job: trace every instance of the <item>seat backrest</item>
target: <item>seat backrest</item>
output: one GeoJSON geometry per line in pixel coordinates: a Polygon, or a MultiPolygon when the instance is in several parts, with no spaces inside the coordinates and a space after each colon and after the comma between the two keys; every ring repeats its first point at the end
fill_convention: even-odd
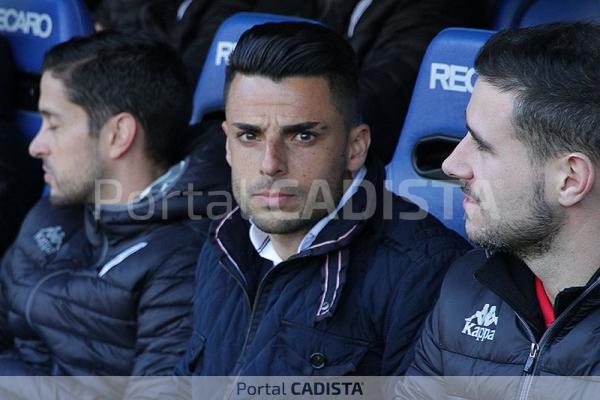
{"type": "Polygon", "coordinates": [[[233,15],[223,22],[214,37],[195,90],[193,102],[193,110],[191,123],[197,123],[207,112],[219,111],[224,108],[223,92],[226,67],[229,55],[233,50],[240,36],[252,26],[271,22],[294,21],[300,21],[316,23],[315,21],[297,17],[262,13],[242,12],[233,15]]]}
{"type": "Polygon", "coordinates": [[[594,21],[600,21],[600,2],[597,0],[537,0],[532,2],[522,15],[521,19],[517,21],[515,26],[523,27],[554,22],[594,21]]]}
{"type": "Polygon", "coordinates": [[[462,203],[462,193],[458,185],[450,181],[440,168],[442,162],[466,133],[464,113],[472,92],[476,77],[473,67],[476,54],[493,32],[473,29],[449,28],[439,33],[430,43],[421,65],[406,118],[393,159],[387,167],[388,188],[397,194],[408,198],[438,218],[447,226],[465,236],[462,203]]]}
{"type": "Polygon", "coordinates": [[[81,0],[0,0],[0,34],[7,39],[11,47],[17,71],[17,87],[16,124],[29,141],[35,135],[41,123],[41,118],[36,111],[39,94],[39,77],[45,52],[52,47],[75,36],[84,36],[93,32],[93,22],[87,10],[81,0]]]}
{"type": "Polygon", "coordinates": [[[519,21],[525,11],[535,0],[497,0],[495,14],[493,21],[493,28],[498,30],[516,26],[517,21],[519,21]]]}
{"type": "Polygon", "coordinates": [[[524,27],[555,22],[590,21],[600,21],[600,1],[594,0],[500,0],[496,12],[494,23],[494,29],[502,29],[510,27],[524,27]]]}

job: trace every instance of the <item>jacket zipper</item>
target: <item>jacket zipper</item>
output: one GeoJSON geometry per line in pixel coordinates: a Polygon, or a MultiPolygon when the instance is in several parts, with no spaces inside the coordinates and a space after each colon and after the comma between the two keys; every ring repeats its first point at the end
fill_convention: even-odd
{"type": "Polygon", "coordinates": [[[252,305],[250,301],[249,297],[244,285],[236,274],[232,274],[228,269],[223,263],[222,261],[219,261],[219,264],[225,271],[231,275],[241,288],[247,303],[249,309],[252,309],[252,305]]]}
{"type": "MultiPolygon", "coordinates": [[[[255,316],[255,312],[260,298],[267,281],[275,270],[279,270],[283,264],[288,263],[292,260],[298,258],[310,256],[313,253],[309,252],[302,252],[291,257],[287,260],[283,261],[277,265],[268,270],[263,278],[259,283],[252,308],[248,327],[244,343],[241,350],[237,361],[235,365],[241,368],[240,362],[244,355],[251,338],[253,329],[252,329],[255,316]]],[[[250,302],[248,297],[246,291],[244,290],[248,299],[248,302],[250,302]]],[[[235,371],[235,375],[237,375],[239,371],[235,371]]]]}
{"type": "MultiPolygon", "coordinates": [[[[263,278],[259,283],[256,294],[254,299],[254,303],[251,308],[251,313],[244,343],[241,349],[240,354],[235,364],[238,370],[242,367],[240,363],[244,355],[251,338],[253,329],[255,314],[257,307],[259,301],[265,284],[272,272],[274,270],[280,265],[284,263],[285,261],[269,269],[263,278]]],[[[238,371],[236,371],[235,371],[234,375],[238,375],[238,371]]]]}
{"type": "Polygon", "coordinates": [[[102,231],[102,247],[100,255],[96,263],[95,263],[93,268],[97,270],[104,261],[108,252],[108,239],[104,231],[102,231]]]}
{"type": "Polygon", "coordinates": [[[531,346],[530,353],[524,367],[523,371],[526,377],[518,400],[526,400],[528,396],[537,367],[540,356],[543,349],[552,336],[553,332],[556,330],[557,322],[567,318],[568,314],[583,300],[586,298],[589,293],[597,287],[600,282],[600,278],[591,285],[574,301],[563,312],[545,332],[540,339],[539,344],[535,342],[535,338],[529,327],[521,317],[517,313],[517,316],[526,329],[531,339],[531,346]]]}
{"type": "Polygon", "coordinates": [[[524,367],[524,372],[528,374],[531,370],[535,362],[539,348],[538,344],[532,341],[530,351],[528,358],[524,367]]]}
{"type": "Polygon", "coordinates": [[[533,378],[533,374],[530,374],[532,368],[535,364],[539,351],[539,346],[531,329],[525,321],[520,315],[515,313],[517,317],[521,323],[524,327],[528,335],[531,342],[530,351],[526,362],[524,366],[523,371],[525,378],[521,387],[518,398],[520,400],[525,400],[529,392],[532,382],[533,378]]]}
{"type": "MultiPolygon", "coordinates": [[[[263,278],[259,283],[253,305],[251,302],[249,296],[245,287],[238,277],[234,274],[224,265],[222,261],[219,261],[219,265],[228,273],[233,277],[240,287],[245,296],[246,300],[251,312],[244,342],[237,360],[235,364],[236,371],[231,375],[239,375],[239,371],[241,368],[241,362],[252,335],[252,329],[255,316],[255,312],[266,282],[274,270],[279,269],[280,266],[294,259],[309,256],[313,253],[310,251],[307,251],[300,253],[293,256],[289,259],[280,263],[268,270],[263,278]]],[[[240,271],[239,267],[236,266],[238,271],[240,271]]]]}

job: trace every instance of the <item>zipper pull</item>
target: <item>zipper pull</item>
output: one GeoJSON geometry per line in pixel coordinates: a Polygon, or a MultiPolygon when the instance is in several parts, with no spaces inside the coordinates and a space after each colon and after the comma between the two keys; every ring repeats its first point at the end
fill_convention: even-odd
{"type": "Polygon", "coordinates": [[[534,364],[536,360],[536,355],[537,357],[539,347],[537,343],[532,343],[531,346],[530,352],[526,363],[524,367],[524,372],[526,373],[530,373],[534,364]]]}

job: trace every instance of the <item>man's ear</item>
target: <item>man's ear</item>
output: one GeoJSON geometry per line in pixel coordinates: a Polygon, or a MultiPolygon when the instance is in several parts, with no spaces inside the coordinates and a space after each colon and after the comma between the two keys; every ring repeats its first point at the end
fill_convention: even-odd
{"type": "Polygon", "coordinates": [[[589,157],[582,153],[571,153],[563,157],[558,160],[559,169],[558,176],[558,200],[561,205],[565,207],[573,206],[583,200],[583,199],[591,189],[595,180],[595,170],[594,165],[589,157]]]}
{"type": "Polygon", "coordinates": [[[226,136],[226,144],[225,142],[226,150],[226,160],[231,167],[231,160],[230,141],[230,137],[228,133],[229,131],[229,127],[226,121],[223,121],[221,125],[223,131],[226,136]]]}
{"type": "Polygon", "coordinates": [[[347,169],[352,172],[359,170],[364,164],[366,160],[371,140],[371,135],[369,126],[365,124],[359,124],[351,129],[347,146],[347,169]]]}
{"type": "Polygon", "coordinates": [[[102,129],[107,131],[105,142],[108,147],[108,154],[111,159],[118,159],[124,156],[132,146],[136,137],[139,133],[140,127],[136,119],[132,114],[123,112],[125,113],[120,113],[110,118],[102,129]]]}

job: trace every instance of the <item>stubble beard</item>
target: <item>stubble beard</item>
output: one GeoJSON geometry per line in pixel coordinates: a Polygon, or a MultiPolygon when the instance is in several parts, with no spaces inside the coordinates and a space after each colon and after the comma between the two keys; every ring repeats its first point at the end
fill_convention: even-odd
{"type": "MultiPolygon", "coordinates": [[[[95,199],[95,194],[96,180],[102,179],[104,170],[98,158],[90,158],[89,163],[82,169],[68,175],[60,179],[55,174],[55,184],[59,192],[53,194],[51,189],[49,197],[50,203],[56,207],[67,207],[85,204],[86,203],[93,203],[95,199]]],[[[95,153],[92,157],[98,157],[95,153]]]]}
{"type": "Polygon", "coordinates": [[[539,258],[551,250],[560,232],[564,222],[564,217],[558,214],[544,199],[544,192],[543,183],[536,179],[531,197],[528,202],[528,216],[520,220],[513,220],[501,217],[497,222],[486,210],[481,210],[482,220],[486,221],[484,226],[469,234],[469,239],[478,245],[490,251],[508,253],[516,256],[523,260],[539,258]]]}
{"type": "MultiPolygon", "coordinates": [[[[298,210],[292,211],[284,211],[276,208],[262,213],[255,211],[251,205],[252,194],[267,189],[275,185],[274,181],[264,179],[246,189],[241,181],[232,176],[232,188],[234,197],[238,203],[243,214],[252,221],[252,223],[265,233],[281,235],[302,232],[306,232],[320,220],[330,213],[327,209],[315,207],[315,203],[322,201],[322,196],[318,197],[315,202],[308,202],[308,193],[300,188],[296,187],[286,191],[293,194],[301,205],[298,210]]],[[[333,209],[337,205],[343,194],[343,174],[340,179],[334,180],[328,180],[328,188],[334,202],[333,209]]]]}

